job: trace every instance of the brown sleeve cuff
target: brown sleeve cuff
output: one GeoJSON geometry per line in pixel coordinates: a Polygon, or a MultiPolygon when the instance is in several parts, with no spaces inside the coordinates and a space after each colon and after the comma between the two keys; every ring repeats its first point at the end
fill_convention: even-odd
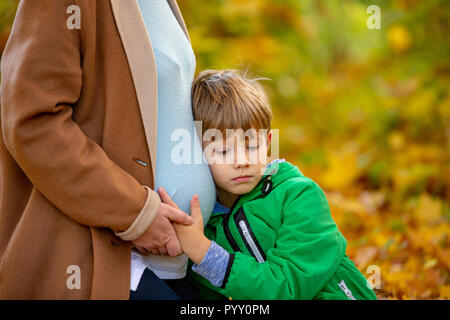
{"type": "Polygon", "coordinates": [[[144,206],[132,224],[128,229],[124,231],[119,233],[114,234],[126,241],[134,240],[138,238],[146,231],[153,221],[160,207],[161,201],[159,195],[153,190],[146,186],[142,186],[147,190],[148,195],[144,206]]]}

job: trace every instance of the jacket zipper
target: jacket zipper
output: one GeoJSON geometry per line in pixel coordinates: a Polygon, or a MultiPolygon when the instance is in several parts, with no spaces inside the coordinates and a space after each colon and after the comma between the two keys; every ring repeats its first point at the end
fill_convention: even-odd
{"type": "Polygon", "coordinates": [[[249,248],[252,254],[256,259],[259,263],[263,263],[265,261],[249,232],[246,224],[244,220],[239,220],[239,225],[242,231],[243,237],[244,235],[244,240],[249,248]]]}
{"type": "Polygon", "coordinates": [[[343,279],[342,281],[338,283],[338,284],[341,289],[350,300],[356,300],[352,294],[351,290],[349,290],[344,281],[343,279]]]}
{"type": "Polygon", "coordinates": [[[266,259],[266,256],[254,234],[249,223],[245,212],[242,207],[238,211],[234,216],[235,223],[238,227],[239,233],[246,247],[250,253],[259,263],[263,263],[266,259]]]}
{"type": "MultiPolygon", "coordinates": [[[[225,235],[233,250],[234,251],[241,251],[235,240],[232,235],[229,226],[229,220],[232,214],[234,209],[238,203],[241,197],[242,196],[238,196],[238,197],[234,202],[232,206],[229,211],[224,217],[223,227],[225,235]]],[[[271,176],[266,176],[261,179],[255,188],[261,183],[263,183],[266,179],[270,177],[271,176]]],[[[257,197],[257,198],[261,197],[261,195],[257,197]]]]}
{"type": "Polygon", "coordinates": [[[240,195],[235,201],[227,214],[225,215],[224,220],[223,226],[225,235],[233,250],[234,251],[240,251],[240,249],[232,235],[228,225],[230,217],[235,207],[239,201],[240,197],[240,195]]]}

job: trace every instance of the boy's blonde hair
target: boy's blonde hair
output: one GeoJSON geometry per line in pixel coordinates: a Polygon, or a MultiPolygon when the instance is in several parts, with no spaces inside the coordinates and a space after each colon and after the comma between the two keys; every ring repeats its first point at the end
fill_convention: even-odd
{"type": "Polygon", "coordinates": [[[225,69],[227,70],[205,70],[200,72],[194,80],[192,88],[192,104],[195,121],[202,121],[202,135],[209,129],[213,128],[221,131],[224,137],[226,137],[226,129],[242,129],[245,131],[249,129],[267,129],[267,133],[271,128],[272,112],[266,95],[262,86],[258,81],[266,78],[249,79],[235,70],[225,69]]]}

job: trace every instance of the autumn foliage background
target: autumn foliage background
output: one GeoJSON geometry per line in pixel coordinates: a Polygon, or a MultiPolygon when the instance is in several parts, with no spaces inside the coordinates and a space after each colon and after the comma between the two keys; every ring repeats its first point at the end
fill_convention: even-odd
{"type": "MultiPolygon", "coordinates": [[[[446,0],[366,0],[179,0],[197,59],[197,71],[207,68],[232,68],[246,70],[252,75],[271,78],[263,83],[269,94],[274,113],[273,129],[279,129],[280,156],[299,166],[302,172],[320,184],[325,191],[330,204],[333,217],[348,241],[347,253],[367,278],[373,275],[370,265],[380,269],[381,287],[375,290],[379,299],[450,299],[449,269],[450,265],[450,76],[450,2],[446,0]],[[368,6],[374,4],[381,8],[381,30],[371,30],[366,26],[368,6]]],[[[0,53],[6,43],[17,5],[17,0],[0,0],[0,53]]]]}

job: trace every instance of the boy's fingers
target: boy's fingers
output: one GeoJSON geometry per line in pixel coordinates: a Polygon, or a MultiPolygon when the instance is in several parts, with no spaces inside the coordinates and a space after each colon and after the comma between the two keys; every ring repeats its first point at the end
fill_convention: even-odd
{"type": "Polygon", "coordinates": [[[160,187],[158,188],[158,192],[161,198],[162,202],[163,202],[175,208],[179,209],[178,205],[172,200],[164,188],[160,187]]]}
{"type": "Polygon", "coordinates": [[[194,195],[191,200],[191,216],[195,219],[197,219],[200,215],[201,217],[201,211],[200,207],[199,196],[198,195],[194,195]]]}
{"type": "Polygon", "coordinates": [[[188,225],[192,224],[193,220],[191,216],[190,216],[184,212],[178,209],[172,208],[173,207],[168,207],[167,215],[168,219],[172,221],[173,222],[179,223],[184,225],[188,225]]]}

